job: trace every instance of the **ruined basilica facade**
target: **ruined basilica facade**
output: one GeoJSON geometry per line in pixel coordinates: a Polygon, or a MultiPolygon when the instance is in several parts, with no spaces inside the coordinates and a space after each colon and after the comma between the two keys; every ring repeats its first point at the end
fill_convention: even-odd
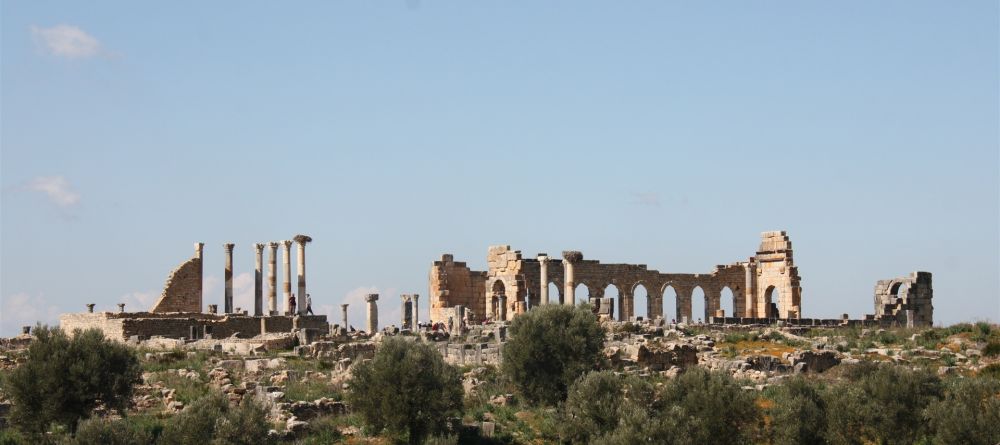
{"type": "MultiPolygon", "coordinates": [[[[717,266],[710,272],[700,274],[659,272],[641,264],[607,264],[587,259],[578,251],[564,251],[561,258],[552,258],[543,253],[533,258],[525,258],[520,251],[511,250],[510,246],[490,246],[487,256],[488,271],[474,271],[448,253],[434,262],[429,273],[430,316],[432,321],[446,322],[450,319],[508,320],[534,306],[549,304],[575,304],[578,286],[586,287],[590,302],[603,314],[620,321],[635,319],[635,294],[641,286],[648,294],[645,312],[652,319],[663,317],[663,298],[669,287],[676,293],[676,321],[713,320],[799,320],[802,316],[802,295],[801,278],[793,260],[792,243],[785,231],[763,232],[756,254],[743,261],[717,266]],[[701,288],[704,295],[704,313],[692,314],[692,296],[696,288],[701,288]],[[732,295],[733,314],[727,314],[720,308],[723,291],[728,288],[732,295]],[[617,300],[602,297],[609,285],[617,290],[617,300]],[[550,295],[550,284],[555,284],[556,293],[550,295]]],[[[905,298],[898,298],[892,289],[876,296],[876,314],[867,317],[868,321],[888,320],[909,325],[930,325],[932,319],[930,300],[930,273],[920,272],[920,285],[909,286],[905,298]]]]}

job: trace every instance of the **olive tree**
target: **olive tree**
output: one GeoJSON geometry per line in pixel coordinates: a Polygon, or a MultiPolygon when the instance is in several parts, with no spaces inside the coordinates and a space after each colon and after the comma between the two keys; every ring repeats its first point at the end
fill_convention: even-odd
{"type": "Polygon", "coordinates": [[[595,369],[600,363],[604,337],[604,332],[590,306],[543,305],[515,318],[508,330],[509,339],[502,349],[502,370],[518,388],[524,398],[533,402],[553,405],[565,399],[570,385],[585,373],[595,369]]]}
{"type": "Polygon", "coordinates": [[[446,432],[447,417],[460,413],[463,393],[460,373],[456,368],[445,363],[440,353],[428,344],[393,337],[383,341],[377,350],[373,359],[355,366],[349,383],[350,389],[346,397],[353,411],[359,414],[368,428],[375,432],[386,430],[394,434],[406,434],[411,445],[421,443],[427,436],[446,432]]]}

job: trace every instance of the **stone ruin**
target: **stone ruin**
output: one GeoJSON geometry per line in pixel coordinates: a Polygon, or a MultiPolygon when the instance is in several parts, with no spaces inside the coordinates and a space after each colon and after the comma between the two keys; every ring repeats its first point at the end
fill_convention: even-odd
{"type": "MultiPolygon", "coordinates": [[[[534,258],[525,258],[507,245],[491,246],[487,254],[488,271],[473,271],[463,262],[456,262],[452,254],[445,254],[431,265],[429,280],[431,322],[451,325],[471,320],[457,313],[471,313],[473,322],[507,321],[535,306],[550,304],[576,305],[576,289],[581,285],[586,287],[590,302],[602,319],[625,321],[636,320],[634,296],[641,286],[647,293],[646,313],[650,319],[663,319],[663,297],[669,288],[675,291],[677,322],[692,322],[697,319],[708,322],[732,324],[771,324],[780,320],[784,323],[806,325],[832,325],[860,323],[866,320],[802,318],[802,295],[801,278],[793,261],[792,243],[785,231],[763,231],[756,254],[745,261],[716,266],[710,273],[696,274],[659,272],[641,264],[604,264],[595,260],[587,260],[580,251],[564,251],[560,260],[541,253],[534,258]],[[692,314],[692,296],[696,288],[701,288],[704,295],[704,313],[692,314]],[[727,287],[732,293],[734,314],[727,314],[721,308],[722,294],[727,287]],[[606,298],[603,293],[611,285],[617,290],[618,298],[606,298]],[[555,284],[556,294],[550,296],[550,284],[555,284]]],[[[920,272],[910,278],[880,281],[876,289],[876,314],[868,318],[869,323],[931,325],[930,273],[920,272]],[[896,294],[902,283],[908,291],[901,298],[896,294]]]]}
{"type": "Polygon", "coordinates": [[[702,274],[662,273],[641,264],[603,264],[595,260],[588,260],[578,251],[564,251],[561,259],[554,259],[543,253],[534,258],[524,258],[520,251],[514,251],[508,246],[490,246],[487,257],[489,271],[471,271],[465,263],[455,261],[452,255],[446,254],[433,264],[430,273],[431,317],[433,322],[446,321],[445,310],[455,306],[464,306],[480,316],[480,320],[508,320],[534,306],[545,304],[574,304],[577,285],[586,286],[592,303],[607,317],[625,321],[635,318],[634,295],[641,285],[648,293],[646,312],[650,318],[662,317],[663,294],[671,287],[676,293],[676,312],[682,320],[692,321],[696,318],[725,317],[720,304],[723,290],[727,288],[733,293],[734,317],[796,319],[801,315],[801,280],[793,260],[791,243],[785,231],[764,233],[756,255],[743,262],[716,266],[711,272],[702,274]],[[692,314],[692,294],[696,288],[701,288],[705,296],[704,313],[692,314]],[[617,301],[603,298],[607,286],[614,286],[618,292],[617,301]],[[559,288],[556,295],[549,296],[549,283],[559,288]]]}
{"type": "Polygon", "coordinates": [[[118,312],[94,312],[94,304],[87,304],[87,312],[60,315],[60,327],[65,330],[98,328],[109,338],[121,341],[134,340],[146,340],[156,337],[168,339],[199,340],[227,338],[247,339],[272,334],[298,334],[300,338],[308,340],[317,334],[330,332],[325,315],[311,315],[311,297],[306,291],[305,258],[305,245],[313,239],[304,235],[298,235],[293,239],[297,245],[297,284],[299,299],[297,303],[291,291],[291,269],[290,250],[293,240],[254,244],[256,257],[255,268],[254,309],[252,314],[233,307],[233,243],[225,243],[225,283],[222,314],[218,312],[218,305],[210,304],[206,313],[203,307],[203,243],[196,243],[194,256],[180,265],[169,274],[160,297],[148,312],[124,312],[124,304],[118,304],[118,312]],[[283,245],[284,287],[284,310],[278,310],[276,278],[277,248],[283,245]],[[269,247],[267,303],[267,310],[264,309],[263,268],[264,247],[269,247]]]}
{"type": "Polygon", "coordinates": [[[871,315],[869,319],[889,322],[897,325],[909,327],[930,327],[933,322],[933,313],[932,298],[933,294],[931,273],[918,271],[912,273],[908,276],[878,281],[875,287],[874,296],[875,314],[871,315]]]}

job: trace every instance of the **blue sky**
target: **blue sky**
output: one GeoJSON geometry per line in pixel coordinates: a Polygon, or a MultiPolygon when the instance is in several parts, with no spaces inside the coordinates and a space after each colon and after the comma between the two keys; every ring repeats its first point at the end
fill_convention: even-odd
{"type": "Polygon", "coordinates": [[[429,264],[446,251],[482,270],[488,245],[509,244],[529,255],[573,249],[605,262],[644,263],[663,272],[701,272],[754,255],[761,231],[788,230],[803,281],[803,314],[812,318],[871,313],[874,281],[924,269],[934,274],[936,322],[1000,319],[1000,113],[998,109],[998,8],[996,2],[299,2],[4,2],[2,8],[0,127],[0,336],[96,302],[100,310],[125,300],[133,310],[155,301],[169,271],[191,255],[194,241],[206,242],[206,303],[222,303],[223,242],[236,242],[237,302],[252,295],[253,244],[309,233],[308,284],[317,306],[331,312],[343,301],[351,302],[351,322],[362,324],[361,294],[381,292],[384,321],[398,320],[398,293],[421,293],[424,319],[429,264]]]}

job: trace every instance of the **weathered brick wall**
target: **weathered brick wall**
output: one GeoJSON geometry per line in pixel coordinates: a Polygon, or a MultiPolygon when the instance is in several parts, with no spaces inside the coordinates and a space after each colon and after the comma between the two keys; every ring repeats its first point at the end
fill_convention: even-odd
{"type": "Polygon", "coordinates": [[[202,282],[203,268],[201,258],[194,257],[183,263],[171,272],[167,279],[160,297],[149,311],[158,313],[173,312],[192,312],[197,313],[202,311],[202,282]]]}
{"type": "Polygon", "coordinates": [[[473,311],[474,317],[478,319],[485,314],[485,272],[471,271],[464,262],[455,262],[452,255],[444,254],[440,260],[433,263],[430,273],[429,282],[430,317],[432,321],[439,322],[447,320],[442,315],[441,309],[461,305],[473,311]]]}

